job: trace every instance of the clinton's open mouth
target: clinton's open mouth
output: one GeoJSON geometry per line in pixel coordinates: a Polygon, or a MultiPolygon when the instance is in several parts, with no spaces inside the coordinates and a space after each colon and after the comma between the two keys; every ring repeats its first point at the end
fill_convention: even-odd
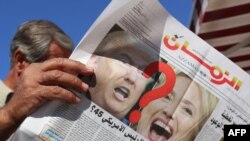
{"type": "Polygon", "coordinates": [[[152,141],[167,141],[172,135],[172,128],[168,125],[169,124],[160,120],[157,120],[155,121],[151,124],[150,130],[150,134],[149,132],[148,138],[152,141]]]}

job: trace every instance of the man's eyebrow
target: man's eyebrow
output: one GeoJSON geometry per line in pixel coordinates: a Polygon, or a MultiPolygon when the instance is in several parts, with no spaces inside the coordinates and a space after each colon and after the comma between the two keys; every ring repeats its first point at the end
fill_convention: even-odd
{"type": "MultiPolygon", "coordinates": [[[[128,60],[129,64],[134,66],[134,64],[132,64],[133,60],[130,58],[130,56],[124,53],[121,53],[117,56],[121,56],[128,60]]],[[[118,60],[120,59],[118,58],[117,58],[118,60]]],[[[135,66],[135,67],[136,67],[137,66],[135,66]]]]}
{"type": "MultiPolygon", "coordinates": [[[[119,54],[115,56],[119,57],[120,56],[125,58],[128,62],[128,65],[129,63],[132,67],[133,66],[139,70],[144,71],[144,69],[149,65],[147,64],[148,65],[144,64],[146,65],[141,65],[136,63],[137,60],[133,60],[127,53],[121,52],[123,53],[119,53],[119,54]]],[[[119,58],[116,59],[121,60],[119,58]]]]}

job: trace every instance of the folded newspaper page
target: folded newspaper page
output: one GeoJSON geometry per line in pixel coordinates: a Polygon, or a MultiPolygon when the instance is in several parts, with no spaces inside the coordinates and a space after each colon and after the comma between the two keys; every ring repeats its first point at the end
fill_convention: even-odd
{"type": "Polygon", "coordinates": [[[95,75],[90,77],[78,76],[85,82],[89,84],[89,92],[82,94],[76,93],[81,99],[81,103],[72,105],[58,101],[48,103],[26,119],[10,140],[66,141],[76,140],[107,141],[147,141],[183,141],[204,140],[208,141],[223,140],[224,125],[231,124],[250,124],[250,107],[248,87],[250,83],[250,76],[228,59],[173,18],[157,0],[133,0],[121,2],[117,0],[113,0],[96,21],[82,39],[72,54],[70,58],[94,67],[95,75]]]}

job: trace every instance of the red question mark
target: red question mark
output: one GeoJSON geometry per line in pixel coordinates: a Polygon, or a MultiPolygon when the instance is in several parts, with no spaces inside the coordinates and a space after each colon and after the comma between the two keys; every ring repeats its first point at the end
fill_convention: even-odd
{"type": "MultiPolygon", "coordinates": [[[[157,72],[161,72],[164,74],[167,81],[166,82],[164,85],[158,88],[152,90],[143,95],[139,102],[139,106],[142,108],[143,108],[149,103],[152,101],[162,97],[164,97],[169,94],[172,90],[174,86],[176,80],[176,76],[174,71],[173,70],[167,63],[161,62],[153,62],[145,68],[144,72],[144,76],[147,78],[148,78],[157,72]]],[[[130,113],[129,120],[132,124],[134,124],[138,122],[141,116],[141,112],[139,110],[135,110],[130,113]]]]}

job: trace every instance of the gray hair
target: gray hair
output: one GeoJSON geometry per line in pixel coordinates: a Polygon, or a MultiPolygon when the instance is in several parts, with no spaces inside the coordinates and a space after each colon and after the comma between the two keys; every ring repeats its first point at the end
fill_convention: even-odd
{"type": "Polygon", "coordinates": [[[30,63],[35,62],[42,58],[47,54],[50,44],[54,41],[58,44],[63,48],[68,50],[72,50],[73,48],[73,43],[69,36],[61,29],[55,24],[49,21],[45,20],[33,20],[24,23],[20,25],[13,39],[12,40],[10,52],[11,52],[11,66],[13,66],[13,61],[12,59],[15,51],[18,49],[24,54],[26,58],[30,63]]]}

